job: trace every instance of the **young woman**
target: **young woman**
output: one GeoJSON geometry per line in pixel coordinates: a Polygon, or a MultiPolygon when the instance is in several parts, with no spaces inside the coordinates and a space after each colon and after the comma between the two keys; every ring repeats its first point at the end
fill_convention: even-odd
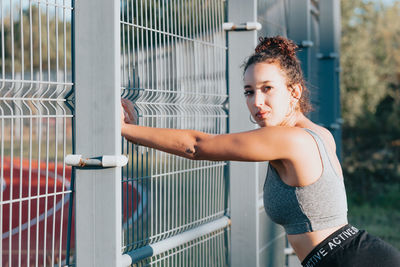
{"type": "Polygon", "coordinates": [[[192,130],[163,129],[139,126],[134,124],[135,116],[132,103],[123,99],[122,126],[121,133],[129,141],[194,160],[239,161],[269,161],[269,168],[264,188],[264,206],[271,219],[284,227],[291,245],[304,266],[386,266],[400,266],[400,254],[394,248],[375,237],[348,224],[346,194],[344,186],[341,167],[335,153],[335,142],[329,131],[309,120],[305,115],[310,109],[305,85],[299,61],[295,54],[297,47],[291,40],[279,36],[270,38],[260,38],[259,44],[244,66],[244,94],[251,117],[261,128],[239,133],[214,135],[192,130]]]}

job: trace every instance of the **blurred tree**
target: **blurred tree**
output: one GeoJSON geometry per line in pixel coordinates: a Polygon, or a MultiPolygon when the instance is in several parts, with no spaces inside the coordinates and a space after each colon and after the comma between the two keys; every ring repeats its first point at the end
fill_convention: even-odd
{"type": "Polygon", "coordinates": [[[381,205],[395,207],[400,199],[397,193],[397,202],[392,201],[394,194],[400,187],[399,149],[400,135],[400,22],[398,18],[400,14],[400,3],[396,2],[390,5],[363,0],[346,1],[342,0],[342,30],[341,61],[342,71],[341,82],[342,112],[344,121],[343,130],[343,147],[344,155],[343,168],[349,188],[350,196],[354,201],[375,203],[381,205]]]}
{"type": "Polygon", "coordinates": [[[4,56],[0,62],[0,69],[4,68],[5,73],[21,73],[23,70],[26,74],[32,69],[34,73],[38,72],[40,68],[44,71],[55,71],[58,65],[59,71],[65,69],[71,72],[71,26],[70,17],[65,17],[65,25],[62,11],[57,9],[57,13],[43,6],[40,9],[35,3],[30,6],[21,10],[20,6],[15,6],[11,9],[7,9],[4,15],[1,38],[4,42],[4,48],[2,47],[3,42],[0,42],[0,50],[4,50],[4,56]]]}

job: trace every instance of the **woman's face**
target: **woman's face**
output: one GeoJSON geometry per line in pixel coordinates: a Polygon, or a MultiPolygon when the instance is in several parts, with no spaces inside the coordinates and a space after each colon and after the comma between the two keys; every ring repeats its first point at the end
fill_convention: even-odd
{"type": "Polygon", "coordinates": [[[260,127],[271,126],[276,126],[285,124],[290,108],[290,103],[292,99],[291,94],[286,84],[286,77],[277,64],[271,63],[257,63],[248,67],[244,75],[244,93],[246,98],[246,102],[251,115],[260,127]]]}

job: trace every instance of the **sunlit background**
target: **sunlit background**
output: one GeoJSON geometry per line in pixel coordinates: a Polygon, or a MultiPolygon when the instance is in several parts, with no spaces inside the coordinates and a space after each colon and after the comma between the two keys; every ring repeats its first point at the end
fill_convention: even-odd
{"type": "Polygon", "coordinates": [[[342,24],[341,59],[341,99],[343,123],[343,167],[349,202],[349,218],[350,222],[384,239],[400,249],[400,180],[400,26],[400,2],[391,0],[375,1],[367,1],[357,0],[353,1],[341,0],[342,24]]]}

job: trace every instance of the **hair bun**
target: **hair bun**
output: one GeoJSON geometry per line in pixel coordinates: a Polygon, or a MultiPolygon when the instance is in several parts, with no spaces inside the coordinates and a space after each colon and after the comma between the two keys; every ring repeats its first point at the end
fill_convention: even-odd
{"type": "Polygon", "coordinates": [[[276,36],[274,37],[260,37],[259,40],[260,41],[255,50],[256,53],[260,53],[264,52],[268,53],[279,54],[293,58],[297,57],[296,56],[296,51],[298,47],[294,42],[281,36],[276,36]]]}

